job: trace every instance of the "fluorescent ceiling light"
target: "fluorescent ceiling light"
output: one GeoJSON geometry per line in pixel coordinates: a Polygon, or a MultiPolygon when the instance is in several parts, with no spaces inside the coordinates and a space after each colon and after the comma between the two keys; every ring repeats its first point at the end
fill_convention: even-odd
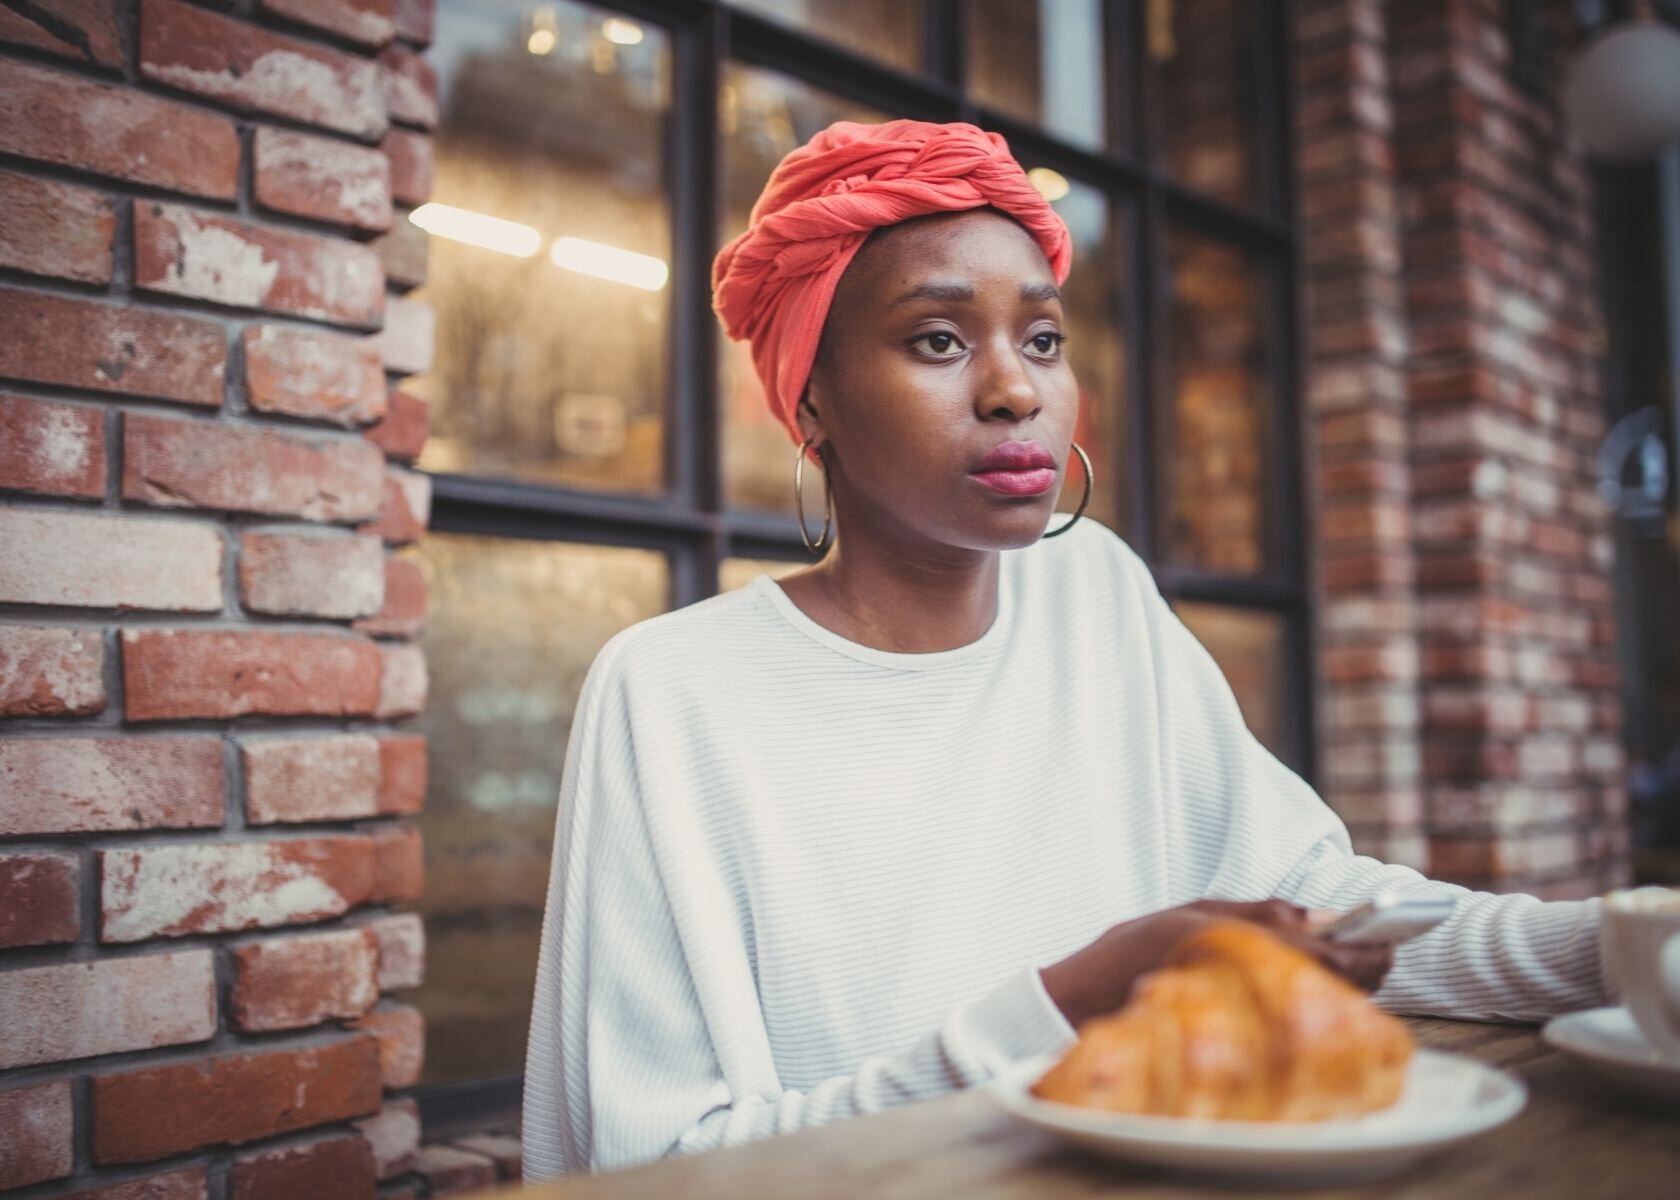
{"type": "Polygon", "coordinates": [[[652,291],[660,290],[668,280],[667,264],[660,259],[575,237],[567,236],[556,239],[551,248],[550,258],[557,266],[596,277],[652,291]]]}
{"type": "Polygon", "coordinates": [[[433,202],[422,205],[411,213],[409,219],[428,233],[511,256],[525,258],[535,255],[541,247],[541,234],[531,226],[443,204],[433,202]]]}

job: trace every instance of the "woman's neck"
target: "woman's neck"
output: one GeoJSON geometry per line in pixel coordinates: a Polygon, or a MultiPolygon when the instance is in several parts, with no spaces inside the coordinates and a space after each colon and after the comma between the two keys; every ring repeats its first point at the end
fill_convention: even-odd
{"type": "Polygon", "coordinates": [[[996,551],[960,551],[938,558],[893,552],[860,542],[844,547],[838,540],[822,563],[780,581],[785,592],[808,617],[844,638],[872,648],[901,653],[931,653],[955,649],[980,639],[991,626],[997,614],[1000,553],[996,551]]]}

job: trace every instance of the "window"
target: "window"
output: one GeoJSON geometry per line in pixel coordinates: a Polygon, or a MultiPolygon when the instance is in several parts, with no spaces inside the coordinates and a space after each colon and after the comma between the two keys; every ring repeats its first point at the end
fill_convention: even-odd
{"type": "MultiPolygon", "coordinates": [[[[834,120],[962,119],[1001,131],[1075,236],[1068,349],[1082,390],[1078,437],[1097,469],[1091,514],[1120,531],[1152,565],[1167,597],[1228,674],[1250,725],[1288,763],[1308,768],[1307,596],[1300,550],[1293,377],[1294,229],[1285,221],[1284,6],[1213,0],[625,0],[621,9],[569,0],[440,0],[432,59],[441,79],[435,198],[408,218],[432,232],[430,274],[422,292],[438,312],[437,363],[411,384],[432,403],[433,531],[415,553],[431,583],[431,789],[426,810],[428,975],[417,996],[432,1033],[422,1097],[428,1128],[446,1130],[452,1110],[516,1104],[558,784],[576,693],[596,648],[631,622],[809,561],[792,518],[793,445],[765,409],[744,348],[723,340],[710,306],[709,271],[717,247],[740,231],[770,169],[788,151],[834,120]]],[[[1071,476],[1061,507],[1073,508],[1082,482],[1071,476]]]]}

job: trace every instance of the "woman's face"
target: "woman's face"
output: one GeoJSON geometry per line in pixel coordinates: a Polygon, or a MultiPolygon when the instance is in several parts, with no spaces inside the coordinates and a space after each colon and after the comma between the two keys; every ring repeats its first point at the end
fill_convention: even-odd
{"type": "Polygon", "coordinates": [[[842,534],[977,551],[1016,548],[1040,538],[1052,514],[1068,458],[1078,405],[1076,381],[1062,353],[1062,303],[1047,261],[1031,236],[1013,220],[991,209],[925,217],[880,229],[870,237],[843,274],[831,306],[811,383],[800,422],[823,446],[842,534]]]}

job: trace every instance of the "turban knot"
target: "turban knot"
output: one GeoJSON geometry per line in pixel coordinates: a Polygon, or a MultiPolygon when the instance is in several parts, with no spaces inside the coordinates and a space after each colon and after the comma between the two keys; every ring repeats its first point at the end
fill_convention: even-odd
{"type": "Polygon", "coordinates": [[[712,267],[713,307],[729,337],[750,342],[753,361],[772,411],[799,441],[796,408],[810,375],[822,329],[840,277],[872,230],[920,216],[991,206],[1019,221],[1040,246],[1059,285],[1071,266],[1071,241],[1064,222],[1031,183],[1001,136],[968,124],[897,120],[875,125],[839,120],[787,155],[776,168],[750,213],[748,229],[721,248],[712,267]]]}

